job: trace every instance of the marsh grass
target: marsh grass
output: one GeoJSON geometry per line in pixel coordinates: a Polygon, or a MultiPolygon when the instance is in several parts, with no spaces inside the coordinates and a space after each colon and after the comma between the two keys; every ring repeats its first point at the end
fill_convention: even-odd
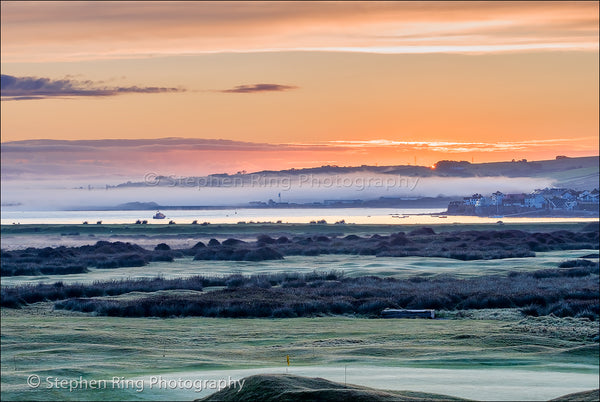
{"type": "Polygon", "coordinates": [[[357,314],[376,318],[385,307],[398,308],[457,310],[507,308],[521,308],[523,313],[534,316],[584,317],[596,321],[599,313],[598,263],[589,261],[572,268],[547,269],[530,272],[512,272],[505,276],[489,275],[466,279],[443,275],[432,277],[417,276],[406,279],[385,278],[373,276],[347,277],[341,272],[278,273],[246,276],[237,274],[221,277],[194,276],[189,278],[171,279],[162,278],[98,282],[89,285],[61,283],[4,287],[2,294],[2,306],[15,308],[33,302],[58,300],[55,308],[114,316],[139,317],[203,316],[214,317],[267,317],[286,318],[307,316],[357,314]],[[159,290],[184,289],[200,291],[204,286],[223,287],[206,293],[181,294],[155,293],[159,290]],[[147,292],[147,296],[140,296],[134,300],[123,298],[118,299],[101,297],[123,294],[131,292],[147,292]]]}

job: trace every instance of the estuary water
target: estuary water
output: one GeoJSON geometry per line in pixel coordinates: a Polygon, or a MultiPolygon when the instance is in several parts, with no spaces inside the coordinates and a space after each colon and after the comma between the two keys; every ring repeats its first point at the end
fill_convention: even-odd
{"type": "Polygon", "coordinates": [[[170,220],[182,224],[188,224],[195,220],[199,223],[206,222],[213,224],[229,224],[241,222],[256,222],[307,223],[324,219],[328,224],[342,221],[346,223],[363,224],[405,224],[476,223],[494,223],[500,220],[506,223],[552,222],[597,221],[599,218],[511,217],[444,216],[443,212],[444,208],[294,208],[254,209],[247,208],[176,210],[164,210],[165,219],[152,219],[156,211],[142,210],[54,211],[25,211],[9,207],[2,207],[0,221],[1,225],[24,224],[80,224],[85,221],[91,224],[101,221],[105,224],[131,224],[138,220],[147,220],[149,224],[167,224],[170,220]]]}

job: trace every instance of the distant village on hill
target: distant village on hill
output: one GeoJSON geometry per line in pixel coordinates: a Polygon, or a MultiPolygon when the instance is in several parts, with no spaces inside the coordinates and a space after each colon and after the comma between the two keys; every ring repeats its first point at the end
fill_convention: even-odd
{"type": "Polygon", "coordinates": [[[523,193],[515,194],[503,194],[500,190],[487,197],[477,193],[469,197],[464,197],[462,201],[451,201],[448,206],[447,214],[458,215],[496,216],[535,214],[541,215],[552,214],[571,214],[578,213],[594,215],[598,216],[599,206],[599,189],[579,191],[563,188],[546,188],[536,190],[528,194],[523,193]]]}

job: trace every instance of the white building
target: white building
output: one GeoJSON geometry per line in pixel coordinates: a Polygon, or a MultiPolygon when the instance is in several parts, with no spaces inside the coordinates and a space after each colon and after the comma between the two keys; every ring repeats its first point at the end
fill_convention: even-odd
{"type": "Polygon", "coordinates": [[[580,201],[586,203],[599,203],[599,193],[597,189],[593,189],[595,190],[591,191],[586,190],[579,194],[577,198],[580,201]]]}
{"type": "Polygon", "coordinates": [[[531,194],[527,196],[526,196],[524,200],[525,207],[539,209],[544,208],[547,203],[546,198],[539,194],[531,194]]]}
{"type": "Polygon", "coordinates": [[[470,197],[465,197],[463,202],[464,202],[465,205],[472,205],[474,206],[478,204],[483,197],[481,194],[475,193],[477,194],[474,194],[470,197]]]}

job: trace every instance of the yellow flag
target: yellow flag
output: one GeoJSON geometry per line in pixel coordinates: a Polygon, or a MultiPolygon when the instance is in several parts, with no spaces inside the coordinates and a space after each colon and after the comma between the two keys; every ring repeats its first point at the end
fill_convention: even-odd
{"type": "Polygon", "coordinates": [[[285,356],[287,357],[287,364],[289,367],[290,364],[289,355],[285,356]]]}

